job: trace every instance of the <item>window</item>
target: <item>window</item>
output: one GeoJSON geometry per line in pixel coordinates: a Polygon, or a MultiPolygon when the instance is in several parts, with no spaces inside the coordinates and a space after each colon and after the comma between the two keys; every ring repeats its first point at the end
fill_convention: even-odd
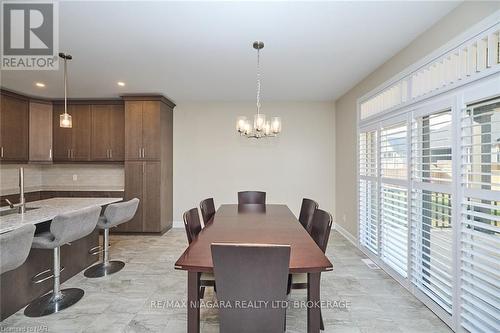
{"type": "Polygon", "coordinates": [[[462,116],[463,185],[465,197],[462,204],[461,245],[461,255],[460,262],[462,272],[461,276],[462,326],[470,332],[496,332],[500,331],[500,275],[500,167],[498,149],[498,145],[500,141],[500,98],[468,106],[462,116]]]}
{"type": "Polygon", "coordinates": [[[406,278],[407,272],[407,250],[408,228],[407,197],[407,190],[401,187],[383,184],[381,195],[381,258],[391,267],[402,276],[406,278]]]}
{"type": "Polygon", "coordinates": [[[441,50],[398,77],[387,82],[358,100],[359,138],[359,242],[361,250],[424,303],[455,331],[475,333],[500,332],[500,73],[500,22],[497,16],[488,25],[473,33],[469,40],[460,43],[443,54],[441,50]]]}
{"type": "Polygon", "coordinates": [[[380,156],[381,162],[381,174],[383,178],[403,179],[407,179],[407,127],[405,123],[401,125],[396,125],[388,128],[384,128],[381,132],[380,156]]]}
{"type": "Polygon", "coordinates": [[[377,131],[360,132],[359,143],[359,164],[361,178],[359,182],[359,214],[360,224],[359,235],[360,243],[374,253],[378,253],[378,202],[377,179],[377,131]]]}

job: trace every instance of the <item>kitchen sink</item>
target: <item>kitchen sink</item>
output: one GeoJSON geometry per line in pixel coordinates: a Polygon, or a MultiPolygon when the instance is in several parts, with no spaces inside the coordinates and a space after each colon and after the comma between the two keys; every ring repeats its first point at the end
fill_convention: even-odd
{"type": "MultiPolygon", "coordinates": [[[[8,209],[0,211],[0,216],[4,216],[14,214],[19,214],[19,209],[17,206],[16,208],[8,209]]],[[[41,207],[26,207],[25,210],[27,212],[33,210],[39,209],[41,207]]]]}

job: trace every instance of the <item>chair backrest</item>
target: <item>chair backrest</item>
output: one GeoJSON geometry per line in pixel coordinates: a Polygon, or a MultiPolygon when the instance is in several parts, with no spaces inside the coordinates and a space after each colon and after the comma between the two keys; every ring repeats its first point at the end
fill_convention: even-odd
{"type": "Polygon", "coordinates": [[[25,225],[11,231],[1,234],[0,235],[0,274],[17,268],[23,264],[28,256],[30,251],[36,227],[30,224],[31,225],[25,225]]]}
{"type": "Polygon", "coordinates": [[[52,221],[50,227],[50,231],[54,238],[54,243],[59,245],[59,246],[82,238],[90,234],[96,227],[101,210],[101,206],[92,206],[56,216],[52,221]]]}
{"type": "Polygon", "coordinates": [[[204,224],[207,225],[215,214],[215,207],[213,198],[208,198],[200,202],[200,208],[204,224]]]}
{"type": "Polygon", "coordinates": [[[272,306],[281,305],[286,301],[287,284],[289,271],[290,245],[238,244],[229,244],[213,243],[211,247],[218,301],[225,305],[219,308],[220,333],[229,333],[284,332],[285,306],[272,306]],[[254,304],[258,304],[262,307],[247,308],[236,306],[238,301],[254,304]]]}
{"type": "Polygon", "coordinates": [[[192,208],[184,213],[183,215],[183,219],[186,232],[187,239],[189,244],[194,240],[202,229],[197,208],[192,208]]]}
{"type": "Polygon", "coordinates": [[[319,208],[317,207],[319,206],[317,202],[313,200],[305,198],[303,198],[299,217],[299,221],[305,229],[309,232],[310,232],[311,228],[311,224],[314,214],[315,210],[319,208]]]}
{"type": "Polygon", "coordinates": [[[313,239],[323,252],[326,252],[329,237],[331,228],[333,221],[331,214],[325,211],[320,209],[316,209],[311,224],[311,230],[310,234],[313,239]]]}
{"type": "Polygon", "coordinates": [[[112,227],[129,221],[133,218],[137,210],[140,201],[138,198],[134,198],[128,201],[116,203],[108,205],[105,210],[104,215],[106,218],[106,226],[112,227]]]}
{"type": "Polygon", "coordinates": [[[241,191],[239,192],[238,193],[238,204],[265,204],[266,202],[266,192],[256,191],[241,191]]]}

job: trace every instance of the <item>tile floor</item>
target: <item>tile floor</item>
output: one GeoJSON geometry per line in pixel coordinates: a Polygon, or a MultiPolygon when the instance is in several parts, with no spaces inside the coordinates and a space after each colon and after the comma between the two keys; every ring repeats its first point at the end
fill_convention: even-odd
{"type": "MultiPolygon", "coordinates": [[[[64,283],[62,287],[77,287],[85,290],[85,296],[79,303],[57,314],[37,319],[25,317],[22,310],[0,323],[0,332],[58,332],[65,333],[88,332],[186,332],[186,309],[178,304],[186,299],[186,272],[173,270],[174,263],[187,245],[184,229],[174,229],[161,236],[121,236],[111,235],[111,257],[127,262],[125,268],[120,272],[108,277],[97,279],[87,279],[81,273],[64,283]]],[[[323,310],[326,332],[344,333],[411,332],[421,332],[438,333],[451,331],[438,317],[385,273],[381,270],[372,270],[360,260],[366,257],[337,232],[332,232],[327,255],[334,264],[334,271],[322,274],[322,299],[330,301],[334,308],[323,310]]],[[[287,310],[287,332],[306,332],[306,310],[298,308],[287,310]]],[[[218,318],[216,309],[201,309],[201,333],[218,332],[218,318]]],[[[307,299],[305,291],[292,291],[291,301],[299,301],[307,299]]],[[[205,300],[214,300],[214,293],[209,288],[205,295],[205,300]]]]}

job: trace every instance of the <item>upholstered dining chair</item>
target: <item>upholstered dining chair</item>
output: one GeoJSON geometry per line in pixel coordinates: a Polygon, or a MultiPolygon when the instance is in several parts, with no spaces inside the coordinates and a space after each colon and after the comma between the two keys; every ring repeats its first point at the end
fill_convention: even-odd
{"type": "MultiPolygon", "coordinates": [[[[311,227],[310,234],[312,238],[321,250],[325,253],[328,243],[330,233],[333,222],[333,218],[331,214],[325,211],[320,209],[316,209],[314,213],[313,218],[311,222],[311,227]]],[[[290,293],[291,289],[308,289],[307,274],[305,273],[297,273],[289,275],[288,288],[287,293],[290,293]]],[[[324,326],[323,319],[321,314],[321,329],[324,330],[324,326]]]]}
{"type": "Polygon", "coordinates": [[[211,220],[215,214],[215,207],[213,198],[208,198],[200,202],[200,210],[202,215],[203,221],[205,226],[211,222],[211,220]]]}
{"type": "Polygon", "coordinates": [[[257,333],[264,332],[281,333],[285,331],[286,306],[275,306],[286,304],[287,279],[289,271],[290,245],[248,244],[222,243],[212,243],[211,249],[217,288],[217,299],[225,304],[232,305],[219,308],[220,333],[257,333]],[[248,308],[235,306],[239,300],[256,304],[269,304],[267,306],[248,308]]]}
{"type": "Polygon", "coordinates": [[[314,213],[318,207],[319,206],[317,202],[311,199],[303,198],[300,212],[299,217],[299,221],[304,228],[309,234],[311,230],[311,224],[314,214],[314,213]]]}
{"type": "MultiPolygon", "coordinates": [[[[193,208],[183,213],[183,219],[187,238],[189,245],[195,240],[202,229],[197,208],[193,208]]],[[[199,291],[201,300],[204,297],[205,287],[214,287],[215,292],[215,279],[213,273],[201,273],[200,278],[200,291],[199,291]]]]}
{"type": "Polygon", "coordinates": [[[266,202],[266,192],[256,191],[241,191],[239,192],[238,193],[238,203],[239,205],[248,204],[265,204],[266,202]]]}

